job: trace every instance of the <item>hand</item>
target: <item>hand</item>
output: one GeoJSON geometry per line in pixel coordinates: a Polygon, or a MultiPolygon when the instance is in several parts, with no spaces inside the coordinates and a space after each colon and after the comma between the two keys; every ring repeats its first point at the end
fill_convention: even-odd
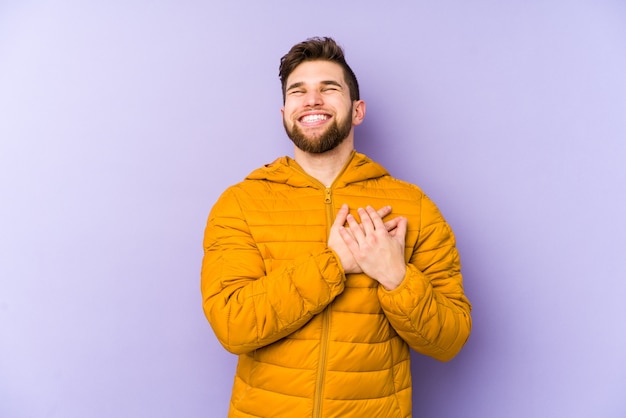
{"type": "Polygon", "coordinates": [[[394,228],[389,229],[389,223],[383,223],[382,216],[369,205],[366,209],[359,208],[358,212],[361,219],[360,225],[354,217],[348,213],[346,217],[348,228],[341,226],[338,230],[345,244],[352,255],[354,261],[362,272],[381,283],[388,290],[395,289],[402,281],[406,273],[406,263],[404,258],[405,240],[407,225],[407,218],[399,217],[395,218],[394,228]]]}
{"type": "MultiPolygon", "coordinates": [[[[345,273],[362,273],[363,271],[355,259],[352,253],[347,246],[345,241],[340,234],[340,230],[343,229],[349,214],[349,208],[347,204],[341,205],[341,207],[330,230],[328,241],[328,246],[335,251],[339,257],[340,262],[343,268],[345,273]]],[[[388,231],[396,231],[399,218],[395,218],[385,223],[384,226],[388,231]]],[[[378,216],[381,220],[393,210],[390,206],[385,206],[377,211],[378,216]]]]}

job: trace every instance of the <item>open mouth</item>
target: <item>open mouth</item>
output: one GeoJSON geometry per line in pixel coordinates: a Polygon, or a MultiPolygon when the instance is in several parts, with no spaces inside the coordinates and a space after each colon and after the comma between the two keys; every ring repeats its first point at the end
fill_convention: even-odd
{"type": "Polygon", "coordinates": [[[331,116],[327,114],[321,113],[315,113],[313,114],[307,114],[299,118],[299,121],[304,124],[317,124],[324,121],[329,120],[331,116]]]}

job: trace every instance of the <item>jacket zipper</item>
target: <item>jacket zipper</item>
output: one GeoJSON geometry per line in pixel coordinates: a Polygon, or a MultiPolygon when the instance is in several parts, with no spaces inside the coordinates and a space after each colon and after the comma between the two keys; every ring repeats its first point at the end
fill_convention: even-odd
{"type": "MultiPolygon", "coordinates": [[[[313,408],[313,417],[317,418],[321,417],[322,409],[322,396],[324,389],[326,369],[330,322],[330,305],[322,313],[322,332],[320,344],[320,354],[317,377],[314,403],[313,408]]],[[[329,229],[333,219],[332,194],[331,186],[325,186],[324,201],[329,229]]]]}
{"type": "Polygon", "coordinates": [[[330,321],[330,313],[329,311],[330,307],[327,307],[322,314],[322,332],[320,352],[320,357],[317,376],[317,380],[313,410],[313,417],[317,418],[321,417],[322,405],[322,398],[325,382],[326,367],[328,344],[330,321]]]}
{"type": "MultiPolygon", "coordinates": [[[[320,354],[313,406],[313,418],[320,418],[322,413],[322,398],[325,382],[327,356],[331,319],[331,307],[329,304],[320,315],[322,315],[322,333],[320,343],[320,354]]],[[[324,201],[327,219],[327,233],[328,235],[334,219],[334,215],[332,201],[332,185],[325,185],[308,174],[297,165],[297,169],[310,178],[312,182],[316,182],[324,187],[324,201]]],[[[337,177],[339,179],[345,170],[346,170],[355,154],[354,150],[349,159],[337,177]]]]}

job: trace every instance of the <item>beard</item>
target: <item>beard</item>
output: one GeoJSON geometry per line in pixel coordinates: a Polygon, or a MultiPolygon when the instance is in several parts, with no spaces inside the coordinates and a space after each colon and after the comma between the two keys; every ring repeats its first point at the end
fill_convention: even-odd
{"type": "MultiPolygon", "coordinates": [[[[349,117],[344,120],[339,122],[335,119],[329,127],[323,132],[314,136],[306,136],[296,123],[290,129],[283,119],[283,125],[288,136],[292,141],[296,147],[305,152],[315,154],[320,154],[332,150],[341,144],[348,136],[352,128],[352,122],[349,117]]],[[[352,115],[352,105],[348,114],[352,115]]]]}

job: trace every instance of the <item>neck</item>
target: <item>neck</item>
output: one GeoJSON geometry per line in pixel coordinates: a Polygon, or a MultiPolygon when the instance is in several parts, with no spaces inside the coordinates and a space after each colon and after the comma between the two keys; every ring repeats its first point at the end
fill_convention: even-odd
{"type": "Polygon", "coordinates": [[[302,167],[305,172],[318,180],[326,186],[330,186],[343,168],[350,157],[354,148],[352,138],[348,137],[341,144],[334,149],[320,154],[315,154],[307,153],[297,148],[294,148],[294,156],[297,163],[302,167]]]}

